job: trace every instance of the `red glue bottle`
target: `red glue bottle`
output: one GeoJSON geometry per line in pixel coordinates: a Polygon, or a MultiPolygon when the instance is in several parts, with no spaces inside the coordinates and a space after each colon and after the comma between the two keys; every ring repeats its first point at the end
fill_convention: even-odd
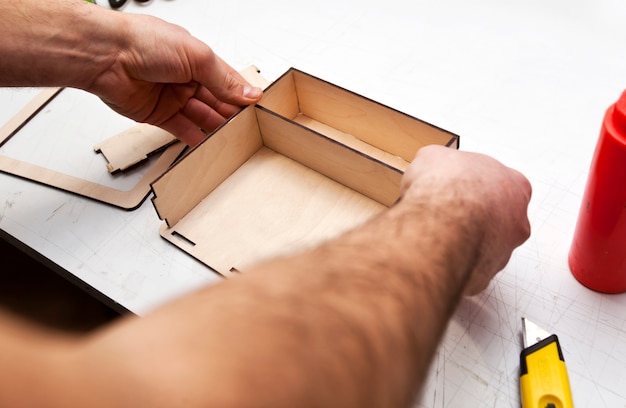
{"type": "Polygon", "coordinates": [[[626,291],[626,89],[617,102],[610,106],[606,111],[593,157],[574,235],[568,258],[570,270],[576,279],[590,289],[604,293],[620,293],[626,291]]]}

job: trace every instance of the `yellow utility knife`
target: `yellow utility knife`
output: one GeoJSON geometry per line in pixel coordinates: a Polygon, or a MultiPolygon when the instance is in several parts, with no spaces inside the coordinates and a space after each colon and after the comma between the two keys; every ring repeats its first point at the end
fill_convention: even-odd
{"type": "Polygon", "coordinates": [[[555,334],[550,334],[526,318],[522,318],[524,348],[520,355],[520,382],[521,402],[523,408],[573,408],[573,403],[567,371],[558,338],[555,334]]]}

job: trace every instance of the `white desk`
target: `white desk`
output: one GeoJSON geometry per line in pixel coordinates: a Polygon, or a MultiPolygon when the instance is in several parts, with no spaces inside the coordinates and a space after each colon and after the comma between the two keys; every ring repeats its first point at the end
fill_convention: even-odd
{"type": "MultiPolygon", "coordinates": [[[[322,0],[300,4],[284,1],[217,2],[202,0],[167,1],[155,0],[147,6],[130,3],[123,12],[148,12],[181,25],[203,40],[238,70],[254,63],[269,81],[293,66],[461,135],[461,149],[488,153],[526,174],[535,188],[530,208],[533,236],[515,252],[508,266],[478,298],[463,301],[452,319],[418,407],[519,407],[518,379],[521,319],[524,315],[560,336],[577,407],[617,407],[626,404],[626,295],[601,295],[584,288],[572,277],[567,266],[567,256],[589,165],[604,112],[626,86],[626,3],[620,0],[492,1],[348,1],[322,0]]],[[[140,315],[184,291],[220,280],[207,268],[161,238],[157,232],[161,223],[149,199],[137,211],[127,211],[0,173],[0,229],[122,307],[140,315]]],[[[58,99],[18,135],[20,139],[34,133],[53,139],[62,147],[42,149],[39,159],[62,154],[88,155],[94,166],[104,165],[76,135],[86,131],[97,142],[128,125],[96,100],[87,104],[70,96],[58,99]],[[88,105],[88,115],[76,112],[88,105]]],[[[27,90],[0,90],[0,119],[7,120],[29,97],[27,90]]]]}

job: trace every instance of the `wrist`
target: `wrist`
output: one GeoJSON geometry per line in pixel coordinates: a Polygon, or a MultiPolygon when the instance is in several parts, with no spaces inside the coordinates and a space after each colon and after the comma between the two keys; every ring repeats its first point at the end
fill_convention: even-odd
{"type": "Polygon", "coordinates": [[[126,15],[117,11],[106,9],[81,0],[74,6],[72,19],[77,27],[73,30],[68,30],[56,51],[65,65],[63,71],[59,76],[60,86],[65,86],[88,90],[100,75],[114,64],[121,52],[125,49],[126,38],[126,15]]]}
{"type": "Polygon", "coordinates": [[[79,52],[72,66],[75,75],[67,86],[88,90],[102,73],[114,65],[119,55],[126,48],[127,22],[127,16],[120,12],[107,9],[83,1],[84,5],[79,17],[84,25],[77,30],[77,39],[79,52]]]}
{"type": "Polygon", "coordinates": [[[477,261],[482,240],[483,232],[479,220],[483,218],[480,207],[463,199],[462,195],[444,187],[423,188],[419,195],[414,194],[405,196],[392,208],[384,216],[386,223],[399,226],[397,230],[400,236],[395,239],[405,243],[397,248],[405,254],[397,258],[404,262],[404,267],[417,274],[429,268],[442,277],[437,280],[446,285],[446,290],[456,294],[461,294],[477,261]]]}
{"type": "Polygon", "coordinates": [[[71,87],[86,89],[96,76],[112,63],[123,41],[121,26],[124,20],[120,13],[100,7],[82,0],[67,0],[60,2],[38,2],[34,0],[25,0],[21,2],[1,2],[0,10],[6,25],[0,25],[0,32],[6,40],[0,46],[0,51],[8,57],[0,62],[1,85],[16,86],[48,86],[71,87]]]}

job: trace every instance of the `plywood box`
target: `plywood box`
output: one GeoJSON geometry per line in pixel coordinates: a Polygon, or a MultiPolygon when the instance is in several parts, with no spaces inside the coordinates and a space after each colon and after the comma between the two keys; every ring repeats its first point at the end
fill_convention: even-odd
{"type": "Polygon", "coordinates": [[[161,236],[223,275],[244,271],[258,261],[314,245],[356,226],[393,204],[398,199],[400,182],[403,173],[419,148],[431,143],[458,149],[459,136],[295,69],[290,69],[266,89],[263,99],[257,105],[245,108],[188,153],[152,184],[153,203],[160,218],[165,221],[160,230],[161,236]]]}

